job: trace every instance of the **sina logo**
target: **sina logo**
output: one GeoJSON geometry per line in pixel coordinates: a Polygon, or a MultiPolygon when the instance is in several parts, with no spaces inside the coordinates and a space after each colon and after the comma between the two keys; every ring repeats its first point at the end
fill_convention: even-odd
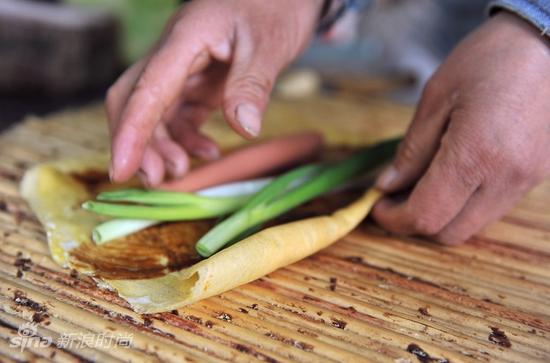
{"type": "Polygon", "coordinates": [[[18,329],[17,336],[10,338],[10,347],[15,348],[20,347],[21,352],[29,347],[38,348],[45,348],[49,347],[52,343],[52,339],[48,337],[41,338],[37,335],[38,331],[38,325],[35,323],[26,322],[19,326],[18,329]]]}
{"type": "Polygon", "coordinates": [[[33,323],[27,322],[19,326],[18,331],[18,335],[22,337],[32,337],[37,335],[37,323],[33,323]]]}

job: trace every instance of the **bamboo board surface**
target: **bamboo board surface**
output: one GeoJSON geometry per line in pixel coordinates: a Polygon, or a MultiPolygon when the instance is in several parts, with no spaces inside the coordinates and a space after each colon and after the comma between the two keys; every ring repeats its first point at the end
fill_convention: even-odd
{"type": "MultiPolygon", "coordinates": [[[[174,312],[144,316],[134,313],[114,293],[97,288],[90,279],[59,267],[50,259],[43,230],[18,194],[18,183],[25,169],[38,162],[65,156],[73,157],[108,148],[102,109],[98,106],[60,114],[45,120],[30,119],[0,137],[0,335],[0,361],[50,361],[73,362],[82,360],[104,362],[192,361],[345,362],[382,361],[397,362],[550,361],[550,181],[537,187],[500,221],[494,223],[464,246],[449,248],[418,240],[390,237],[368,222],[339,242],[307,259],[277,271],[257,281],[174,312]],[[10,340],[18,336],[18,327],[36,321],[37,335],[58,341],[65,335],[96,338],[105,333],[131,337],[131,346],[98,344],[97,340],[61,347],[31,344],[24,350],[10,346],[10,340]]],[[[335,99],[307,99],[298,103],[277,101],[270,106],[265,136],[313,126],[324,131],[330,142],[360,144],[402,133],[413,112],[410,108],[375,100],[361,103],[335,99]]],[[[217,121],[208,125],[208,131],[227,146],[242,142],[217,121]]]]}

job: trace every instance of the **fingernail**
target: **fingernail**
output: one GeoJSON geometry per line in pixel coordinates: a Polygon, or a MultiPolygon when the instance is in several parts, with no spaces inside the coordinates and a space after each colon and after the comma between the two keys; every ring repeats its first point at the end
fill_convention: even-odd
{"type": "Polygon", "coordinates": [[[231,46],[230,42],[226,41],[224,41],[212,49],[212,52],[214,56],[221,60],[227,60],[231,55],[231,46]]]}
{"type": "Polygon", "coordinates": [[[150,185],[147,174],[143,171],[141,170],[137,172],[137,174],[140,180],[145,187],[149,187],[150,185]]]}
{"type": "Polygon", "coordinates": [[[216,160],[220,158],[220,154],[218,149],[214,147],[207,147],[205,148],[200,148],[195,150],[194,152],[201,158],[207,160],[216,160]]]}
{"type": "Polygon", "coordinates": [[[236,110],[236,120],[242,127],[246,133],[253,137],[255,137],[259,135],[261,127],[260,122],[260,114],[257,108],[251,104],[246,103],[238,106],[236,110]]]}
{"type": "Polygon", "coordinates": [[[180,177],[180,171],[177,166],[173,161],[169,160],[166,161],[166,166],[171,176],[176,177],[174,178],[180,177]]]}
{"type": "Polygon", "coordinates": [[[109,176],[110,182],[114,182],[114,168],[112,162],[111,163],[109,167],[109,176]]]}
{"type": "Polygon", "coordinates": [[[377,179],[376,184],[377,187],[384,190],[387,189],[391,188],[392,184],[397,180],[398,174],[398,172],[396,168],[392,165],[390,165],[381,173],[377,179]]]}

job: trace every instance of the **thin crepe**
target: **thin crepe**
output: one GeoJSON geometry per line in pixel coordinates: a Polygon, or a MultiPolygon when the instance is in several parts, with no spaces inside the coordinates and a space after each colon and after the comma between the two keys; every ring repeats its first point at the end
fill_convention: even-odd
{"type": "MultiPolygon", "coordinates": [[[[134,310],[143,313],[152,313],[172,310],[221,293],[259,278],[277,269],[302,259],[326,247],[346,235],[364,219],[381,194],[372,188],[356,201],[330,215],[308,218],[267,228],[219,252],[211,257],[177,271],[169,272],[159,277],[140,279],[101,279],[104,283],[117,291],[120,296],[128,301],[134,310]]],[[[71,251],[83,244],[91,244],[91,229],[104,218],[83,210],[79,207],[82,202],[95,196],[97,191],[89,188],[75,177],[76,173],[105,173],[106,156],[98,156],[83,160],[69,160],[39,165],[28,171],[22,181],[21,192],[46,229],[50,251],[54,260],[63,267],[73,268],[83,273],[93,274],[92,270],[71,258],[71,251]]]]}

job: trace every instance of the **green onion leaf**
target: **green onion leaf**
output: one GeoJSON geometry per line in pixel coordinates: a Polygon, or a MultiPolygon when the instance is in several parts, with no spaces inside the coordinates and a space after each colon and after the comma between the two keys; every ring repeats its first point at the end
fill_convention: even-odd
{"type": "Polygon", "coordinates": [[[211,218],[225,215],[233,211],[241,205],[242,201],[231,200],[224,203],[210,204],[171,206],[155,206],[129,205],[88,201],[83,204],[82,208],[95,213],[119,218],[144,219],[163,221],[194,220],[211,218]]]}
{"type": "Polygon", "coordinates": [[[190,205],[207,205],[230,204],[244,204],[250,197],[246,195],[227,197],[208,197],[190,193],[161,191],[138,189],[125,189],[115,191],[103,192],[97,195],[97,199],[101,201],[118,202],[128,202],[153,205],[157,206],[190,205]]]}
{"type": "Polygon", "coordinates": [[[348,159],[337,164],[323,167],[316,165],[310,166],[316,168],[308,172],[317,172],[317,175],[288,191],[288,187],[295,178],[306,170],[307,166],[295,169],[277,178],[263,189],[241,209],[214,227],[197,242],[196,249],[201,256],[208,257],[214,254],[247,230],[276,217],[318,196],[335,188],[368,170],[380,165],[391,158],[394,154],[400,139],[392,139],[362,150],[348,159]]]}
{"type": "MultiPolygon", "coordinates": [[[[229,183],[216,186],[201,190],[195,194],[170,192],[152,191],[137,189],[126,189],[100,193],[97,198],[102,201],[148,203],[167,206],[176,205],[181,202],[183,205],[194,204],[214,204],[236,202],[234,210],[239,207],[250,198],[250,195],[256,193],[274,178],[263,178],[229,183]]],[[[115,239],[124,237],[161,222],[160,220],[142,219],[124,219],[116,218],[100,224],[95,227],[92,232],[92,239],[97,244],[105,243],[115,239]]],[[[92,207],[87,204],[87,209],[92,207]]]]}

